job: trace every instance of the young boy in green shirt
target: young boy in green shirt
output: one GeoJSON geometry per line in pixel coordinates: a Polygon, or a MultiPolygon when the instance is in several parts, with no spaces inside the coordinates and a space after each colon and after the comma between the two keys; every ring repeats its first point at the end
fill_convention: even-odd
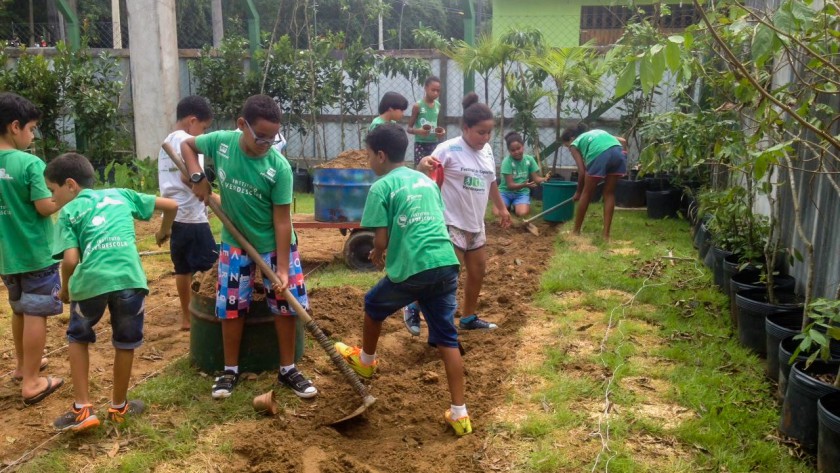
{"type": "MultiPolygon", "coordinates": [[[[215,161],[222,208],[236,227],[276,273],[284,285],[274,287],[269,279],[264,278],[267,302],[274,315],[279,348],[280,366],[278,382],[288,387],[300,398],[312,398],[318,394],[317,389],[296,367],[294,362],[296,315],[283,295],[287,287],[305,309],[309,306],[296,238],[292,227],[290,207],[292,200],[292,170],[287,160],[272,145],[277,144],[281,117],[279,108],[270,96],[257,95],[247,98],[237,122],[238,130],[216,132],[186,139],[181,143],[181,154],[189,171],[195,195],[205,203],[213,191],[198,163],[197,152],[210,157],[215,161]]],[[[216,315],[221,321],[225,370],[212,387],[212,397],[218,399],[229,397],[239,380],[239,355],[245,320],[252,298],[256,265],[227,230],[223,229],[219,256],[216,315]]]]}
{"type": "Polygon", "coordinates": [[[405,110],[408,108],[408,101],[404,96],[396,92],[386,92],[380,101],[378,111],[380,115],[373,119],[368,130],[369,132],[381,125],[387,123],[397,123],[403,118],[405,110]]]}
{"type": "Polygon", "coordinates": [[[383,322],[391,314],[415,300],[426,318],[429,329],[428,343],[438,349],[444,364],[452,403],[443,416],[459,436],[471,433],[472,428],[465,404],[464,370],[454,320],[459,265],[443,217],[443,203],[437,185],[425,175],[403,166],[408,141],[404,130],[397,125],[385,124],[368,133],[366,140],[370,166],[380,178],[370,189],[361,223],[362,227],[375,229],[374,247],[369,258],[379,267],[385,267],[386,275],[366,294],[362,347],[352,347],[340,342],[335,344],[336,349],[350,366],[362,377],[371,378],[376,368],[376,349],[383,322]]]}
{"type": "Polygon", "coordinates": [[[39,369],[44,368],[47,362],[42,356],[46,341],[46,317],[62,313],[63,307],[58,297],[59,283],[58,266],[52,259],[48,242],[53,238],[54,226],[51,216],[57,209],[42,176],[46,164],[38,157],[25,152],[34,139],[34,131],[41,113],[29,100],[12,93],[0,93],[0,237],[0,274],[7,289],[12,310],[12,328],[17,364],[12,376],[21,382],[21,392],[25,406],[38,403],[64,384],[64,379],[39,376],[39,369]]]}
{"type": "Polygon", "coordinates": [[[58,431],[81,431],[100,425],[89,395],[89,344],[96,341],[95,327],[108,307],[115,350],[111,404],[107,412],[108,419],[117,424],[124,422],[126,415],[135,415],[144,412],[142,401],[126,399],[135,349],[142,344],[145,300],[148,290],[147,281],[135,243],[134,219],[149,220],[156,210],[164,212],[161,227],[154,237],[159,246],[169,238],[173,221],[177,211],[177,203],[173,200],[135,192],[129,189],[93,190],[95,172],[88,159],[78,153],[67,153],[54,159],[45,167],[44,176],[57,206],[61,209],[53,249],[53,257],[61,260],[62,287],[60,294],[61,300],[72,305],[67,332],[74,397],[74,403],[70,410],[56,419],[53,424],[58,431]]]}

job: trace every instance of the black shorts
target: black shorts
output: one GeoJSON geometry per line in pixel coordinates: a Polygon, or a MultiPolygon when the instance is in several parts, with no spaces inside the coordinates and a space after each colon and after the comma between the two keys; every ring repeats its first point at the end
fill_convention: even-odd
{"type": "Polygon", "coordinates": [[[218,257],[218,248],[211,230],[209,223],[189,223],[173,222],[170,246],[170,254],[176,274],[190,274],[201,271],[206,271],[212,268],[218,257]]]}

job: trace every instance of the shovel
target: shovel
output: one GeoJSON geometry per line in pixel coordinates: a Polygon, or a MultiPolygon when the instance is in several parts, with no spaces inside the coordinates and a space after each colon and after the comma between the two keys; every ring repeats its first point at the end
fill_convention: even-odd
{"type": "MultiPolygon", "coordinates": [[[[337,424],[353,418],[361,414],[376,401],[358,376],[336,351],[334,346],[309,314],[300,304],[288,288],[284,290],[284,298],[292,307],[298,316],[303,322],[306,329],[318,343],[327,354],[335,367],[341,372],[345,379],[362,399],[362,405],[357,408],[350,414],[332,423],[337,424]]],[[[233,235],[237,242],[257,265],[264,276],[268,278],[274,284],[281,284],[279,277],[260,256],[257,251],[236,228],[221,208],[219,199],[207,198],[207,204],[222,222],[225,228],[233,235]]],[[[189,174],[184,163],[169,143],[163,143],[162,148],[185,176],[189,174]]]]}
{"type": "Polygon", "coordinates": [[[572,197],[543,211],[527,219],[522,222],[523,226],[527,231],[536,236],[540,235],[539,229],[534,225],[531,222],[540,217],[557,209],[562,206],[567,204],[572,201],[573,201],[574,197],[572,197]]]}

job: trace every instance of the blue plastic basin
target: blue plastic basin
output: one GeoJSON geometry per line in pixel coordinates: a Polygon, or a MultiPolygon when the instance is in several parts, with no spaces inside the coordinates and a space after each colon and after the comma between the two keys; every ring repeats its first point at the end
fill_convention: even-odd
{"type": "Polygon", "coordinates": [[[325,222],[353,222],[360,221],[362,216],[366,199],[370,188],[377,178],[376,174],[370,169],[341,169],[325,168],[315,170],[313,177],[315,204],[314,217],[316,221],[325,222]]]}

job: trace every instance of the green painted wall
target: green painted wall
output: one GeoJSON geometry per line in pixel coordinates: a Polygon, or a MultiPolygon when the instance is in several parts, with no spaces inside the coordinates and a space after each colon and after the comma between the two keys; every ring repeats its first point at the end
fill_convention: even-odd
{"type": "MultiPolygon", "coordinates": [[[[581,6],[626,6],[630,2],[613,0],[492,0],[493,12],[492,31],[494,38],[498,38],[511,28],[520,28],[525,25],[542,31],[550,45],[558,47],[578,46],[580,38],[580,26],[581,6]]],[[[636,1],[637,4],[654,3],[645,1],[636,1]]]]}

